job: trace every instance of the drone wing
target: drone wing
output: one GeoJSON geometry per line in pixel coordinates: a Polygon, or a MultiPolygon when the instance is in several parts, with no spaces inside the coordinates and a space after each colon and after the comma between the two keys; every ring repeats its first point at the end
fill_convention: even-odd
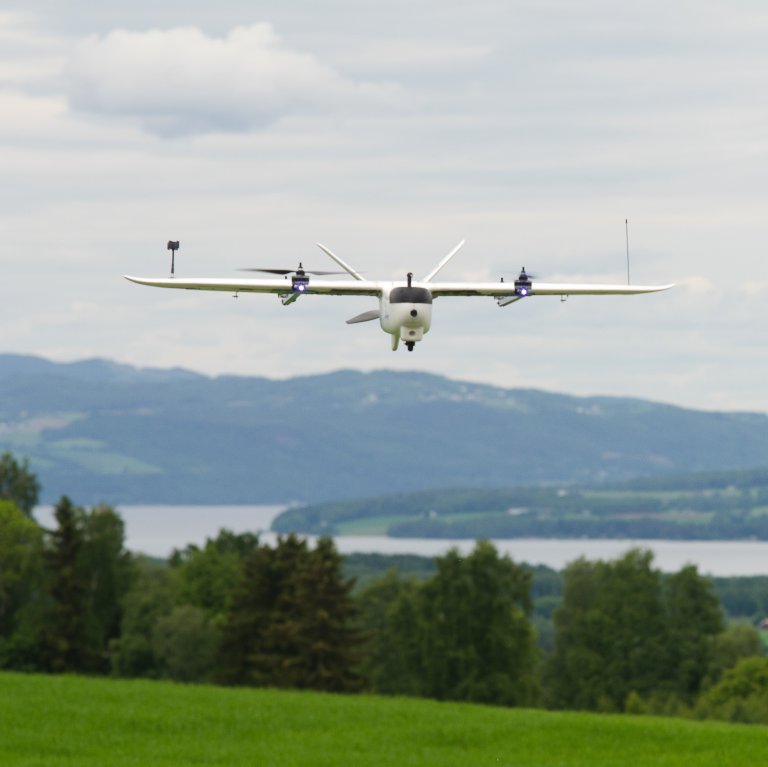
{"type": "Polygon", "coordinates": [[[573,295],[629,295],[662,291],[671,288],[674,284],[658,285],[551,283],[532,281],[526,292],[522,294],[513,280],[509,282],[478,282],[430,283],[429,288],[433,297],[450,296],[488,296],[513,299],[534,295],[557,295],[565,297],[573,295]]]}
{"type": "MultiPolygon", "coordinates": [[[[127,280],[138,284],[156,287],[192,290],[221,291],[233,293],[271,293],[280,295],[292,293],[292,282],[286,279],[254,279],[242,278],[238,279],[206,278],[181,279],[175,278],[146,278],[124,275],[127,280]]],[[[325,280],[311,279],[302,293],[324,295],[358,295],[379,296],[382,292],[382,285],[375,281],[361,280],[346,282],[338,280],[325,280]]]]}

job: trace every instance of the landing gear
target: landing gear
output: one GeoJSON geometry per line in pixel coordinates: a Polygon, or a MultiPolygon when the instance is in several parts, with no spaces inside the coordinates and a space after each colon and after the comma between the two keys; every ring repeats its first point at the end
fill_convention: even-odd
{"type": "Polygon", "coordinates": [[[415,342],[411,341],[407,341],[406,344],[407,348],[409,352],[412,352],[414,348],[415,342]]]}

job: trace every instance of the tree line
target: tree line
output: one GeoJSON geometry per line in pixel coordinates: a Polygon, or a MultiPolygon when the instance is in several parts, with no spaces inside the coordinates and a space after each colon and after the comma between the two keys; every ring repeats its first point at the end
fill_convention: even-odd
{"type": "Polygon", "coordinates": [[[592,488],[522,487],[513,489],[425,491],[379,498],[321,503],[287,509],[274,520],[273,529],[279,532],[298,531],[307,534],[333,534],[343,525],[377,517],[389,536],[443,539],[474,538],[573,537],[695,540],[750,539],[768,540],[768,516],[761,512],[768,503],[768,489],[765,485],[765,472],[730,472],[643,481],[631,484],[596,486],[592,488]]]}
{"type": "MultiPolygon", "coordinates": [[[[319,538],[314,546],[292,534],[281,536],[270,547],[254,535],[221,531],[202,546],[191,545],[175,552],[167,563],[138,557],[125,550],[123,520],[111,507],[80,508],[65,496],[56,504],[52,529],[43,529],[30,515],[35,502],[34,482],[22,482],[26,496],[0,481],[0,599],[0,668],[28,671],[81,673],[225,684],[409,695],[501,705],[685,715],[768,722],[768,666],[757,631],[750,625],[727,626],[711,583],[690,566],[666,577],[654,567],[651,553],[634,549],[613,562],[573,561],[562,574],[562,599],[553,614],[554,632],[550,650],[542,651],[533,626],[532,571],[500,554],[490,542],[480,541],[466,557],[455,549],[436,559],[433,573],[419,580],[392,570],[356,591],[331,538],[319,538]]],[[[23,475],[28,467],[9,463],[23,475]]]]}

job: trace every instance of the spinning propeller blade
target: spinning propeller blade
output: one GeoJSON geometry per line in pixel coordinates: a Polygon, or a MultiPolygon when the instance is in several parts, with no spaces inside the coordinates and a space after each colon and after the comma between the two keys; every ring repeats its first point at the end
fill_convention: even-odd
{"type": "Polygon", "coordinates": [[[294,269],[288,268],[243,268],[239,271],[250,271],[267,273],[284,275],[291,274],[331,275],[340,274],[345,273],[341,271],[309,270],[305,270],[301,262],[300,262],[298,267],[294,269]]]}

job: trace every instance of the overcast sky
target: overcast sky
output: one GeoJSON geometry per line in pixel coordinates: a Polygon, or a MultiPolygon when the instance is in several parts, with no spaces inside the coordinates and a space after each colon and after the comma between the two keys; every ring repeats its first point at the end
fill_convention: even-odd
{"type": "Polygon", "coordinates": [[[231,373],[283,377],[345,368],[418,370],[509,387],[533,387],[575,394],[629,395],[706,409],[768,411],[768,210],[768,8],[763,0],[726,0],[618,2],[611,0],[366,1],[122,0],[6,0],[0,6],[0,349],[66,361],[101,356],[140,366],[181,366],[211,374],[231,373]],[[667,293],[629,297],[535,297],[500,310],[492,299],[442,298],[434,305],[432,330],[414,352],[394,352],[376,323],[347,326],[343,320],[376,305],[372,298],[308,297],[284,308],[276,297],[157,290],[129,284],[120,275],[168,276],[167,239],[179,239],[178,275],[225,278],[248,266],[334,267],[314,244],[322,241],[371,279],[425,274],[462,238],[468,242],[439,277],[452,280],[509,277],[524,264],[542,280],[623,282],[626,278],[624,218],[628,218],[633,282],[678,284],[667,293]]]}

